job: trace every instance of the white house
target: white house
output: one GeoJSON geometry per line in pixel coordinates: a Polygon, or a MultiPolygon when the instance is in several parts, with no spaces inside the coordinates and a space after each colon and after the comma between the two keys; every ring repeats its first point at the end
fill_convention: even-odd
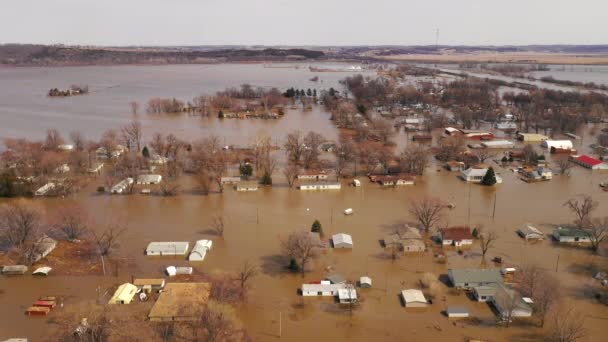
{"type": "Polygon", "coordinates": [[[212,246],[212,241],[210,240],[198,240],[195,244],[188,258],[189,261],[202,261],[204,260],[207,253],[211,248],[212,246]]]}
{"type": "Polygon", "coordinates": [[[446,246],[450,246],[450,245],[458,247],[462,246],[471,245],[473,244],[473,237],[469,227],[451,227],[449,228],[441,229],[440,234],[442,242],[442,245],[446,246]]]}
{"type": "Polygon", "coordinates": [[[332,284],[328,281],[323,281],[319,284],[303,284],[301,288],[302,296],[338,296],[338,290],[346,288],[347,284],[332,284]]]}
{"type": "Polygon", "coordinates": [[[162,181],[162,176],[157,174],[145,174],[143,175],[139,175],[137,178],[137,184],[143,185],[158,184],[162,181]]]}
{"type": "Polygon", "coordinates": [[[327,180],[328,176],[326,172],[324,171],[311,171],[300,174],[297,175],[297,179],[302,180],[327,180]]]}
{"type": "Polygon", "coordinates": [[[111,193],[116,194],[120,194],[124,192],[132,183],[133,185],[133,178],[132,178],[129,177],[125,179],[121,181],[115,185],[111,188],[111,193]]]}
{"type": "Polygon", "coordinates": [[[344,288],[338,289],[338,299],[340,304],[344,304],[355,303],[357,300],[357,294],[356,289],[352,286],[348,285],[344,288]]]}
{"type": "MultiPolygon", "coordinates": [[[[480,183],[487,172],[489,168],[468,168],[462,172],[460,177],[465,181],[470,182],[476,183],[480,183]]],[[[497,185],[502,183],[502,179],[499,175],[495,175],[497,185]]]]}
{"type": "Polygon", "coordinates": [[[406,308],[419,308],[428,306],[428,303],[422,291],[417,289],[408,289],[402,291],[401,294],[404,304],[406,308]]]}
{"type": "Polygon", "coordinates": [[[149,256],[153,256],[178,255],[184,255],[187,253],[189,246],[189,242],[150,242],[146,249],[145,254],[149,256]]]}
{"type": "Polygon", "coordinates": [[[519,235],[526,240],[543,240],[544,238],[544,234],[537,228],[528,223],[527,223],[517,230],[518,235],[519,235]]]}
{"type": "Polygon", "coordinates": [[[340,233],[332,236],[332,240],[334,248],[353,248],[353,243],[351,235],[346,234],[342,233],[340,233]]]}
{"type": "Polygon", "coordinates": [[[35,192],[35,196],[44,196],[50,191],[55,188],[55,183],[49,182],[41,187],[37,190],[35,192]]]}
{"type": "Polygon", "coordinates": [[[547,148],[547,150],[551,150],[552,147],[562,149],[572,149],[573,145],[571,141],[569,140],[546,140],[542,141],[541,146],[547,148]]]}
{"type": "Polygon", "coordinates": [[[224,176],[226,177],[221,177],[220,181],[222,184],[233,183],[237,183],[241,181],[241,177],[239,176],[224,176]]]}
{"type": "Polygon", "coordinates": [[[341,184],[337,182],[324,182],[322,183],[308,183],[299,185],[299,189],[302,190],[337,190],[341,189],[341,184]]]}

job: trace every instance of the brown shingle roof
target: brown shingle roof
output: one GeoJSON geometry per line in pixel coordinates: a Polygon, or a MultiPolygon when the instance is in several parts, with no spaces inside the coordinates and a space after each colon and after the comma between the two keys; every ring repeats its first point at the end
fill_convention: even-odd
{"type": "Polygon", "coordinates": [[[454,240],[458,241],[467,239],[468,240],[472,240],[473,238],[469,227],[451,227],[449,228],[441,229],[442,239],[447,240],[454,240]]]}

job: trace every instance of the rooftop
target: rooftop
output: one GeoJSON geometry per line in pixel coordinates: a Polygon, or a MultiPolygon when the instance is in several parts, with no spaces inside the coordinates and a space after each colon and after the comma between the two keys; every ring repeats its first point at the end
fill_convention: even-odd
{"type": "Polygon", "coordinates": [[[211,283],[168,283],[152,308],[148,316],[151,321],[165,321],[194,320],[200,317],[209,299],[211,288],[211,283]]]}
{"type": "Polygon", "coordinates": [[[449,227],[451,228],[446,228],[441,230],[441,234],[443,239],[446,240],[472,240],[473,238],[469,227],[449,227]]]}
{"type": "Polygon", "coordinates": [[[455,283],[502,283],[503,281],[502,277],[499,270],[495,269],[449,269],[448,272],[455,283]]]}

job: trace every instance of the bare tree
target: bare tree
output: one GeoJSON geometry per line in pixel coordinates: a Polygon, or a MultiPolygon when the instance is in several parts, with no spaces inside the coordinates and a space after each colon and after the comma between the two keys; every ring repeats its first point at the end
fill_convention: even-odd
{"type": "Polygon", "coordinates": [[[57,149],[59,145],[61,145],[65,143],[65,141],[57,129],[48,129],[47,132],[45,141],[44,146],[47,150],[55,150],[57,149]]]}
{"type": "Polygon", "coordinates": [[[496,155],[496,153],[492,152],[492,151],[486,148],[487,149],[479,149],[474,152],[474,155],[477,156],[477,157],[481,163],[485,162],[487,159],[494,158],[496,155]]]}
{"type": "Polygon", "coordinates": [[[167,177],[161,182],[159,186],[160,188],[160,195],[166,197],[174,196],[178,193],[180,186],[174,179],[167,177]]]}
{"type": "Polygon", "coordinates": [[[201,170],[195,174],[194,177],[199,186],[200,189],[203,195],[208,195],[211,187],[211,178],[209,175],[206,170],[201,170]]]}
{"type": "Polygon", "coordinates": [[[598,202],[593,200],[592,196],[586,195],[579,195],[566,201],[563,205],[572,211],[576,216],[575,222],[578,227],[582,228],[589,225],[591,218],[591,214],[598,206],[598,202]]]}
{"type": "Polygon", "coordinates": [[[239,282],[241,291],[241,295],[243,299],[246,297],[246,291],[251,280],[258,275],[258,267],[253,263],[247,260],[242,265],[237,275],[237,281],[239,282]]]}
{"type": "Polygon", "coordinates": [[[137,115],[140,107],[139,103],[136,101],[132,101],[131,103],[130,101],[130,106],[131,112],[133,115],[137,115]]]}
{"type": "Polygon", "coordinates": [[[549,340],[556,342],[575,342],[582,339],[587,335],[587,331],[584,326],[585,315],[575,310],[575,307],[563,304],[554,310],[551,316],[549,334],[549,340]]]}
{"type": "Polygon", "coordinates": [[[389,144],[391,138],[395,133],[394,129],[389,121],[384,119],[376,119],[372,121],[372,125],[374,133],[379,137],[381,142],[382,142],[386,145],[389,144]]]}
{"type": "Polygon", "coordinates": [[[116,176],[122,179],[130,178],[134,181],[129,184],[127,189],[129,194],[132,194],[138,177],[141,172],[142,167],[145,162],[143,157],[141,155],[133,153],[127,153],[120,158],[116,164],[114,172],[116,176]]]}
{"type": "Polygon", "coordinates": [[[224,342],[241,340],[242,326],[233,307],[228,304],[213,301],[209,301],[201,318],[201,326],[205,332],[205,337],[203,340],[207,342],[224,342]]]}
{"type": "Polygon", "coordinates": [[[555,162],[559,169],[561,174],[568,176],[570,175],[570,170],[573,166],[573,164],[567,159],[569,158],[560,158],[555,161],[555,162]]]}
{"type": "Polygon", "coordinates": [[[117,223],[113,223],[108,225],[104,231],[100,234],[94,233],[95,242],[99,252],[100,256],[105,257],[110,255],[115,249],[119,247],[120,239],[123,234],[127,231],[127,227],[117,223]]]}
{"type": "Polygon", "coordinates": [[[0,232],[2,240],[10,247],[21,247],[39,238],[41,234],[42,224],[42,214],[38,209],[29,204],[17,202],[0,207],[0,232]]]}
{"type": "Polygon", "coordinates": [[[210,228],[215,234],[219,236],[223,236],[225,227],[223,217],[219,216],[214,216],[210,224],[210,228]]]}
{"type": "Polygon", "coordinates": [[[163,137],[161,133],[155,132],[152,137],[152,139],[150,143],[150,145],[154,151],[156,153],[161,156],[165,157],[167,156],[166,145],[163,137]]]}
{"type": "Polygon", "coordinates": [[[56,230],[62,234],[70,241],[75,241],[84,237],[90,232],[91,219],[84,208],[76,203],[65,205],[57,209],[51,217],[51,224],[54,228],[56,230]]]}
{"type": "Polygon", "coordinates": [[[340,136],[339,144],[335,148],[334,153],[336,157],[335,171],[337,180],[341,177],[343,172],[347,165],[355,160],[355,149],[354,145],[351,140],[340,136]]]}
{"type": "Polygon", "coordinates": [[[543,327],[548,314],[557,303],[560,297],[560,293],[559,282],[552,274],[534,264],[530,264],[522,267],[516,274],[516,280],[523,295],[534,299],[533,307],[535,315],[539,318],[541,327],[543,327]]]}
{"type": "Polygon", "coordinates": [[[588,227],[584,228],[588,232],[591,243],[591,248],[596,252],[598,251],[602,243],[608,236],[608,216],[606,216],[601,219],[600,218],[592,219],[588,227]]]}
{"type": "Polygon", "coordinates": [[[488,251],[492,248],[493,248],[498,238],[497,232],[493,231],[489,231],[484,229],[480,226],[478,229],[479,233],[479,237],[480,245],[482,252],[482,257],[485,261],[485,257],[488,251]]]}
{"type": "Polygon", "coordinates": [[[450,136],[440,140],[439,144],[437,148],[436,157],[439,160],[444,161],[453,160],[457,159],[460,154],[465,151],[465,141],[464,137],[457,135],[453,136],[450,136]]]}
{"type": "Polygon", "coordinates": [[[286,142],[284,143],[284,147],[286,151],[289,160],[296,164],[300,162],[305,146],[303,141],[301,131],[295,131],[288,134],[286,138],[286,142]]]}
{"type": "Polygon", "coordinates": [[[121,128],[122,139],[125,141],[125,144],[128,149],[136,148],[138,152],[141,152],[142,127],[141,123],[138,119],[135,119],[126,125],[121,128]]]}
{"type": "Polygon", "coordinates": [[[303,141],[304,147],[302,155],[302,160],[304,168],[308,169],[318,163],[320,154],[319,150],[320,146],[324,139],[323,135],[313,132],[308,132],[303,141]]]}
{"type": "Polygon", "coordinates": [[[320,251],[321,243],[317,234],[312,233],[305,231],[300,231],[296,232],[292,232],[287,238],[288,239],[282,241],[283,249],[286,255],[297,262],[303,276],[308,262],[319,255],[320,251]]]}
{"type": "Polygon", "coordinates": [[[514,290],[505,287],[498,290],[494,296],[494,301],[500,309],[500,317],[505,323],[508,328],[512,321],[513,313],[518,307],[522,301],[520,294],[514,290]]]}
{"type": "Polygon", "coordinates": [[[74,149],[76,152],[80,152],[84,151],[85,147],[85,140],[81,132],[79,131],[72,131],[70,134],[70,139],[74,145],[74,149]]]}
{"type": "Polygon", "coordinates": [[[409,213],[416,218],[422,227],[428,233],[434,225],[442,219],[446,206],[446,205],[442,200],[435,198],[426,197],[420,200],[415,200],[410,202],[409,213]]]}
{"type": "Polygon", "coordinates": [[[288,164],[283,171],[283,173],[285,176],[287,180],[289,187],[292,187],[294,183],[297,178],[299,172],[299,168],[296,165],[292,164],[288,164]]]}
{"type": "Polygon", "coordinates": [[[423,147],[419,145],[409,145],[404,149],[399,157],[400,167],[403,172],[412,173],[422,175],[425,169],[428,165],[428,151],[423,147]]]}

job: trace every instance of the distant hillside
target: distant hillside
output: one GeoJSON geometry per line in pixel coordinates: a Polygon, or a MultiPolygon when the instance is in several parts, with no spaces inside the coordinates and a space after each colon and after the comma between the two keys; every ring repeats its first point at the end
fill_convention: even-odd
{"type": "Polygon", "coordinates": [[[196,50],[183,48],[98,48],[8,44],[0,46],[0,64],[11,65],[99,65],[122,64],[174,64],[197,63],[208,63],[226,61],[269,61],[292,60],[320,59],[325,56],[324,52],[312,50],[295,48],[283,49],[274,48],[254,49],[234,48],[230,49],[204,50],[196,50]]]}

